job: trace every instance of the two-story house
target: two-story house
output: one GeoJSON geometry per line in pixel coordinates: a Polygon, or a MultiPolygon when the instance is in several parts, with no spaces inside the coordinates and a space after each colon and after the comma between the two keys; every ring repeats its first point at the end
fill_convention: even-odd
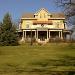
{"type": "Polygon", "coordinates": [[[42,41],[49,41],[50,38],[57,38],[57,37],[61,39],[67,38],[66,37],[66,35],[70,33],[70,30],[68,30],[66,24],[64,23],[65,19],[65,17],[63,13],[51,13],[46,10],[46,9],[43,8],[38,11],[34,13],[26,13],[22,15],[20,25],[19,23],[19,28],[22,32],[23,33],[22,38],[22,40],[24,40],[28,38],[34,37],[35,38],[37,42],[42,41]]]}

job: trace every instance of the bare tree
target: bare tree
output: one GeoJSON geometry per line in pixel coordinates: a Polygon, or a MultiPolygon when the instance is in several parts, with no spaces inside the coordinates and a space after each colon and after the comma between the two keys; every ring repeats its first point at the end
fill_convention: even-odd
{"type": "MultiPolygon", "coordinates": [[[[66,20],[65,20],[67,24],[68,25],[71,27],[68,27],[72,29],[72,31],[75,31],[75,0],[56,0],[57,5],[58,7],[62,7],[62,9],[66,17],[66,20]]],[[[71,33],[71,35],[72,35],[72,34],[71,33]]]]}
{"type": "Polygon", "coordinates": [[[60,5],[61,6],[64,8],[64,12],[66,16],[66,17],[70,18],[69,17],[75,16],[75,0],[57,0],[58,6],[60,5]]]}

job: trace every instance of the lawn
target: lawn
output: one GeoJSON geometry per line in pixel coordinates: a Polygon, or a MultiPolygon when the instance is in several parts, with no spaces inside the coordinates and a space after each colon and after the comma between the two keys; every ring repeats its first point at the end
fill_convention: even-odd
{"type": "Polygon", "coordinates": [[[50,72],[53,71],[75,71],[75,66],[74,68],[75,64],[75,44],[59,43],[50,43],[52,44],[40,45],[36,45],[30,46],[30,44],[25,44],[17,46],[4,46],[0,47],[0,75],[11,75],[9,74],[14,75],[50,75],[50,72]]]}

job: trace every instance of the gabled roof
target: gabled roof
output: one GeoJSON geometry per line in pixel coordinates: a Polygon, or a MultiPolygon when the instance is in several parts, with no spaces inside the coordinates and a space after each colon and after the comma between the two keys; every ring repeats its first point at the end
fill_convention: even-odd
{"type": "Polygon", "coordinates": [[[49,13],[45,8],[41,8],[41,9],[34,14],[35,13],[24,13],[21,18],[36,18],[34,16],[36,15],[42,10],[46,11],[48,14],[49,15],[51,15],[51,18],[55,18],[53,19],[60,18],[65,18],[65,15],[62,13],[49,13]]]}
{"type": "Polygon", "coordinates": [[[50,13],[48,12],[49,11],[44,8],[42,8],[33,15],[37,15],[40,11],[44,10],[45,11],[50,15],[50,13]]]}

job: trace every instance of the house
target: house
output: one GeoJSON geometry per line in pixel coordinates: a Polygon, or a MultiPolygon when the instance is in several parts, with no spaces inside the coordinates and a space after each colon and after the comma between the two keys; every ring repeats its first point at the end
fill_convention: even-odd
{"type": "Polygon", "coordinates": [[[19,25],[19,30],[21,31],[22,35],[22,40],[24,41],[29,38],[35,38],[37,42],[42,42],[43,41],[47,42],[50,41],[48,40],[52,38],[53,39],[57,38],[64,39],[65,39],[67,34],[70,34],[71,31],[67,29],[66,23],[64,23],[65,19],[65,17],[63,13],[51,13],[46,10],[46,9],[43,8],[34,13],[26,13],[22,15],[20,24],[19,25]]]}

